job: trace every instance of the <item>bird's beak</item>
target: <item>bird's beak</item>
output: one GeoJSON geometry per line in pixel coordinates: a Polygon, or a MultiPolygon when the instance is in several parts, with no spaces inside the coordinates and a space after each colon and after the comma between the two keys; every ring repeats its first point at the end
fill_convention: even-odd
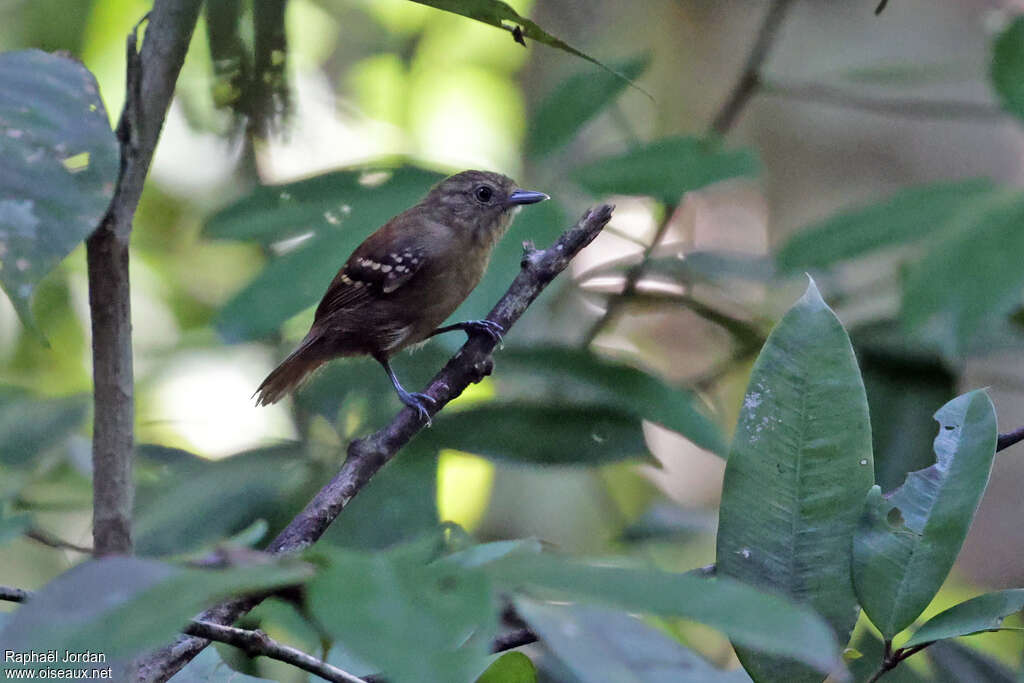
{"type": "Polygon", "coordinates": [[[508,196],[507,203],[511,205],[523,205],[537,203],[549,199],[548,195],[544,193],[519,189],[516,189],[508,196]]]}

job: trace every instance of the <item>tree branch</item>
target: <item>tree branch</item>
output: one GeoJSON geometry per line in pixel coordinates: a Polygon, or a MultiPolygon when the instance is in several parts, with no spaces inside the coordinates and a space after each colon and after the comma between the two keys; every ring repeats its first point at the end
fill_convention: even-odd
{"type": "Polygon", "coordinates": [[[68,550],[79,553],[89,555],[93,554],[93,549],[85,546],[78,545],[60,538],[48,532],[38,528],[31,528],[24,533],[25,537],[52,548],[63,550],[68,550]]]}
{"type": "Polygon", "coordinates": [[[1010,447],[1023,440],[1024,440],[1024,427],[1021,427],[1013,431],[1006,433],[1001,433],[998,435],[996,451],[998,452],[1010,447]]]}
{"type": "Polygon", "coordinates": [[[191,622],[184,630],[185,634],[229,644],[242,650],[251,657],[263,656],[290,664],[326,680],[338,683],[365,683],[365,680],[327,663],[298,649],[280,643],[258,630],[247,630],[199,620],[191,622]]]}
{"type": "Polygon", "coordinates": [[[8,586],[0,586],[0,600],[4,601],[20,603],[25,602],[32,597],[32,592],[27,590],[8,586]]]}
{"type": "Polygon", "coordinates": [[[138,25],[128,37],[126,100],[117,131],[121,146],[120,178],[110,207],[98,228],[86,241],[92,334],[94,397],[93,464],[94,509],[93,527],[94,545],[98,556],[132,552],[131,515],[133,501],[132,460],[134,411],[129,272],[129,244],[132,222],[158,139],[201,6],[201,0],[156,0],[148,18],[148,27],[141,51],[136,50],[138,25]]]}
{"type": "MultiPolygon", "coordinates": [[[[268,546],[268,552],[278,554],[299,552],[313,544],[354,497],[387,462],[424,427],[415,410],[405,407],[387,425],[372,435],[350,442],[347,458],[337,474],[268,546]]],[[[538,250],[526,242],[519,274],[487,317],[508,331],[547,285],[567,267],[572,258],[594,240],[611,218],[613,206],[604,205],[588,211],[548,249],[538,250]]],[[[489,372],[495,341],[486,335],[475,335],[469,339],[429,383],[426,393],[435,401],[429,412],[432,416],[489,372]]],[[[186,637],[140,660],[137,680],[151,682],[166,681],[209,644],[206,638],[186,637]]],[[[220,604],[200,615],[199,620],[217,624],[230,624],[257,604],[260,598],[240,598],[220,604]]]]}
{"type": "Polygon", "coordinates": [[[491,653],[499,653],[539,641],[538,637],[533,631],[528,628],[519,628],[498,636],[492,641],[491,653]]]}

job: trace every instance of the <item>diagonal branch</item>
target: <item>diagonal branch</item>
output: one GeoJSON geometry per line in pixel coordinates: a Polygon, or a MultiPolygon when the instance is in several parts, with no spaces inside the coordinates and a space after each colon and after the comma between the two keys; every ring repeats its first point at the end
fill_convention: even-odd
{"type": "Polygon", "coordinates": [[[132,222],[177,80],[199,13],[202,0],[154,0],[141,50],[137,49],[137,26],[128,37],[126,101],[117,130],[121,146],[121,169],[116,191],[106,214],[96,231],[86,240],[93,357],[94,401],[93,459],[94,513],[93,525],[94,545],[97,555],[132,553],[131,514],[133,501],[132,462],[134,407],[129,268],[129,245],[132,222]]]}
{"type": "MultiPolygon", "coordinates": [[[[269,545],[268,552],[293,554],[314,544],[352,499],[388,461],[425,426],[413,409],[403,408],[388,425],[375,433],[349,443],[347,459],[337,474],[269,545]]],[[[488,319],[509,330],[547,285],[567,267],[572,258],[594,240],[611,218],[613,206],[603,205],[587,212],[549,248],[537,251],[530,243],[525,244],[521,270],[506,292],[488,315],[488,319]]],[[[428,385],[426,392],[436,403],[430,411],[432,416],[457,397],[470,385],[490,373],[491,357],[497,342],[486,335],[476,335],[470,338],[428,385]]],[[[140,660],[137,680],[150,682],[167,680],[210,643],[206,638],[186,637],[140,660]]],[[[222,625],[230,624],[257,605],[259,598],[240,598],[220,604],[200,615],[199,620],[222,625]]]]}
{"type": "Polygon", "coordinates": [[[8,586],[0,586],[0,601],[4,601],[20,603],[25,602],[32,597],[32,592],[24,589],[8,586]]]}

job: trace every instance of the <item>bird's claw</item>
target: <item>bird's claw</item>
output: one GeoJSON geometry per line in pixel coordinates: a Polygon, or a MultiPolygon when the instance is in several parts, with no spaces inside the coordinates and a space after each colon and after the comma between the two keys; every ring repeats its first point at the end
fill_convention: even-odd
{"type": "Polygon", "coordinates": [[[465,326],[467,333],[487,334],[496,344],[500,344],[503,340],[503,334],[506,332],[503,326],[493,321],[484,319],[480,320],[466,321],[465,326]]]}
{"type": "Polygon", "coordinates": [[[436,405],[436,401],[430,396],[424,393],[417,392],[407,393],[400,395],[400,400],[407,406],[415,410],[419,418],[425,422],[428,428],[432,425],[431,417],[426,405],[428,402],[431,406],[436,405]]]}

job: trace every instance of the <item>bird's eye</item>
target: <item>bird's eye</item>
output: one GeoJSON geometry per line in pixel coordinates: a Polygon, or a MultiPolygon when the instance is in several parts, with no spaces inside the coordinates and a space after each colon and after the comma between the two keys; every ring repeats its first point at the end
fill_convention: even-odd
{"type": "Polygon", "coordinates": [[[493,189],[486,185],[481,185],[474,190],[474,195],[477,200],[482,203],[489,203],[493,196],[493,189]]]}

